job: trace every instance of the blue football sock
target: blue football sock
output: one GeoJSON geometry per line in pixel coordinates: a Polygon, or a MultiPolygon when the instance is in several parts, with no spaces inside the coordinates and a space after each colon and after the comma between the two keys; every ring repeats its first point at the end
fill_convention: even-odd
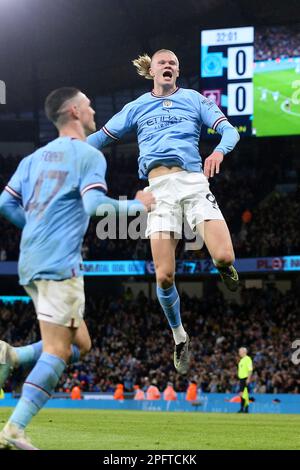
{"type": "MultiPolygon", "coordinates": [[[[41,340],[40,342],[33,343],[29,345],[20,347],[15,347],[14,350],[16,352],[18,359],[18,366],[22,366],[25,368],[32,368],[36,363],[42,353],[43,344],[41,340]]],[[[79,361],[80,357],[80,349],[75,345],[71,345],[71,352],[72,350],[71,357],[69,363],[73,364],[79,361]]]]}
{"type": "Polygon", "coordinates": [[[21,398],[20,398],[14,411],[9,420],[9,422],[14,424],[21,428],[25,428],[33,418],[45,404],[51,396],[66,366],[65,361],[57,356],[43,352],[32,371],[28,376],[23,386],[21,398]]]}
{"type": "Polygon", "coordinates": [[[20,347],[15,347],[14,350],[16,352],[18,359],[18,365],[27,368],[33,367],[39,358],[42,353],[42,341],[38,341],[40,342],[33,343],[29,345],[20,347]]]}
{"type": "Polygon", "coordinates": [[[78,362],[80,358],[80,351],[77,345],[71,345],[71,357],[69,361],[69,363],[73,364],[74,363],[78,362]]]}
{"type": "Polygon", "coordinates": [[[164,289],[157,285],[157,296],[161,306],[166,316],[170,326],[173,329],[178,327],[181,325],[180,304],[180,298],[174,283],[170,288],[164,289]]]}

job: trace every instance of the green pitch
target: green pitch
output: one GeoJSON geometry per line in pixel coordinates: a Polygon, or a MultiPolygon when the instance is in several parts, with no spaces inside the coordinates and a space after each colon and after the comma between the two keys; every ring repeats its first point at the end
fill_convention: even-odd
{"type": "Polygon", "coordinates": [[[253,128],[255,128],[257,136],[293,135],[300,134],[300,74],[291,69],[286,71],[268,72],[254,74],[253,80],[254,88],[254,107],[253,128]],[[279,96],[277,102],[273,99],[272,92],[279,92],[279,96]],[[284,102],[288,99],[290,100],[290,108],[284,106],[284,102]],[[263,90],[267,90],[267,95],[265,99],[262,99],[263,90]],[[292,97],[298,102],[298,105],[293,102],[292,97]]]}
{"type": "MultiPolygon", "coordinates": [[[[28,428],[28,434],[31,438],[34,445],[42,449],[71,450],[179,450],[251,449],[300,449],[300,415],[234,414],[220,414],[195,412],[187,413],[125,411],[105,410],[71,410],[45,409],[33,421],[28,428]]],[[[11,411],[7,408],[0,408],[0,420],[3,424],[11,411]]]]}

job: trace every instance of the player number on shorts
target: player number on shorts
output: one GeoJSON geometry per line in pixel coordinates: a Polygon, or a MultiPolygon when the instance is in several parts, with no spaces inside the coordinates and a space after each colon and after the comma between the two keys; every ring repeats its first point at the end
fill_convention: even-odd
{"type": "Polygon", "coordinates": [[[207,195],[206,193],[206,199],[210,202],[211,202],[212,205],[214,209],[218,209],[218,205],[215,197],[212,193],[208,193],[207,195]]]}

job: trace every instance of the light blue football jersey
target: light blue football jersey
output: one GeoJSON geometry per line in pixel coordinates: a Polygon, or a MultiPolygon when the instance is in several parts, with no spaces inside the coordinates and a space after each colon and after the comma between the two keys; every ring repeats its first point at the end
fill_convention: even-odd
{"type": "Polygon", "coordinates": [[[22,233],[20,249],[19,268],[20,284],[25,285],[35,279],[48,279],[61,280],[81,275],[81,250],[83,238],[88,226],[89,218],[84,210],[82,199],[83,194],[90,189],[96,188],[106,192],[107,188],[105,180],[106,166],[106,161],[103,154],[85,142],[68,137],[59,137],[22,160],[5,189],[12,195],[20,200],[25,211],[26,223],[22,233]]]}
{"type": "Polygon", "coordinates": [[[189,89],[177,88],[173,93],[167,96],[158,96],[153,93],[146,93],[124,106],[122,110],[111,118],[101,130],[91,135],[87,139],[88,143],[99,149],[112,141],[117,141],[126,133],[135,130],[137,134],[140,154],[138,159],[139,167],[139,176],[144,179],[152,168],[159,165],[170,166],[178,166],[188,171],[195,172],[202,172],[202,161],[199,151],[199,141],[201,129],[203,123],[222,134],[222,127],[229,127],[233,130],[222,145],[217,146],[216,150],[221,150],[224,154],[231,150],[239,139],[238,133],[228,122],[226,117],[214,102],[206,98],[197,91],[189,89]]]}

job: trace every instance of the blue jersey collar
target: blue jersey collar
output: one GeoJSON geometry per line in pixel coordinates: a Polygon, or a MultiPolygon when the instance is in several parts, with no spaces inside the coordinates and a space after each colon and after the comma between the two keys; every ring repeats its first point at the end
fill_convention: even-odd
{"type": "Polygon", "coordinates": [[[170,96],[176,93],[180,88],[179,87],[175,87],[177,88],[171,93],[167,95],[156,95],[152,89],[151,94],[153,97],[160,98],[165,98],[170,96]]]}

